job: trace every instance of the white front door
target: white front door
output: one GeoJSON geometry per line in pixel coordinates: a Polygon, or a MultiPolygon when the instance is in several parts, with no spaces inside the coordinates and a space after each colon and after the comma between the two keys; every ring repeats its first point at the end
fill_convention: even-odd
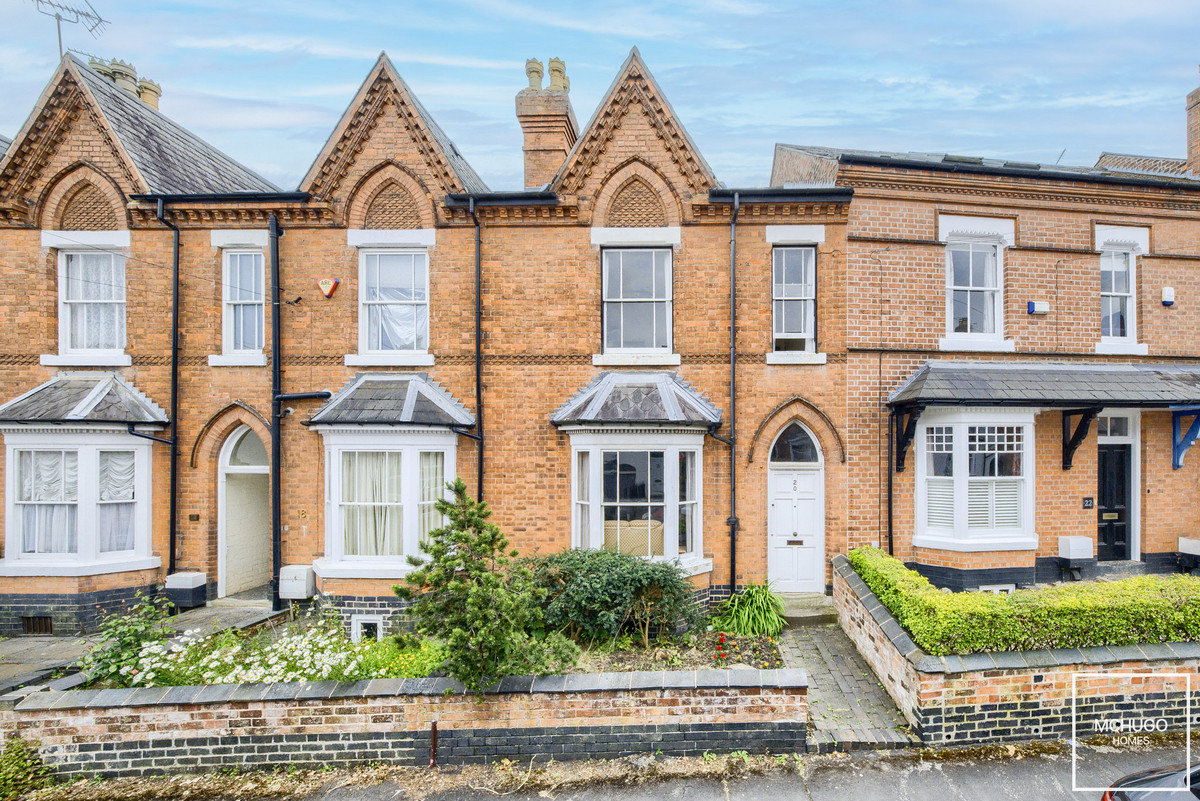
{"type": "Polygon", "coordinates": [[[772,467],[768,474],[768,578],[777,592],[825,592],[824,554],[825,550],[823,473],[819,467],[794,469],[772,467]]]}

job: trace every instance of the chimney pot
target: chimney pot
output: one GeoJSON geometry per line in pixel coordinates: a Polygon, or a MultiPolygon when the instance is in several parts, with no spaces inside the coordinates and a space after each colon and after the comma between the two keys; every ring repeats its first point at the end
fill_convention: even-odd
{"type": "Polygon", "coordinates": [[[540,91],[542,88],[542,81],[544,73],[542,64],[538,59],[527,59],[526,66],[526,72],[529,82],[529,89],[535,91],[540,91]]]}
{"type": "Polygon", "coordinates": [[[136,96],[138,93],[137,84],[136,69],[130,64],[124,62],[114,58],[109,64],[109,68],[112,79],[117,86],[136,96]]]}
{"type": "Polygon", "coordinates": [[[552,90],[566,91],[565,78],[565,64],[560,58],[551,58],[548,63],[548,67],[550,75],[550,82],[549,89],[552,90]]]}
{"type": "Polygon", "coordinates": [[[1200,87],[1192,91],[1187,97],[1186,105],[1187,111],[1187,148],[1186,161],[1189,170],[1194,173],[1200,173],[1200,87]]]}
{"type": "Polygon", "coordinates": [[[157,110],[159,107],[159,102],[162,92],[161,86],[155,82],[145,78],[141,78],[138,83],[138,96],[146,105],[157,110]]]}

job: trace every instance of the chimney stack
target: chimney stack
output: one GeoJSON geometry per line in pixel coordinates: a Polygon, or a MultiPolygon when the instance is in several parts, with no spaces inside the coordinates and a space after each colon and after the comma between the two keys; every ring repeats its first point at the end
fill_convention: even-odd
{"type": "Polygon", "coordinates": [[[526,188],[541,188],[550,181],[562,165],[578,137],[578,127],[569,98],[569,79],[566,75],[564,62],[556,57],[549,60],[550,86],[542,89],[543,71],[542,62],[530,58],[525,65],[529,86],[516,95],[516,113],[524,135],[524,183],[526,188]]]}
{"type": "Polygon", "coordinates": [[[1194,173],[1200,173],[1200,87],[1190,92],[1187,98],[1187,167],[1194,173]]]}

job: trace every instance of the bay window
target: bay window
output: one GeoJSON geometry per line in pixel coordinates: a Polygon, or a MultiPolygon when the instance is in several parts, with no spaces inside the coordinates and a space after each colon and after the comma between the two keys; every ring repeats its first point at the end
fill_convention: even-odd
{"type": "Polygon", "coordinates": [[[420,555],[419,545],[431,531],[445,524],[442,516],[435,508],[436,500],[447,497],[446,484],[455,478],[455,433],[447,430],[354,432],[340,429],[322,431],[326,445],[326,556],[317,564],[319,575],[347,577],[398,576],[410,570],[406,557],[420,555]]]}
{"type": "Polygon", "coordinates": [[[612,550],[651,559],[678,560],[686,566],[698,564],[703,558],[702,531],[702,456],[703,434],[677,433],[650,435],[581,432],[572,434],[573,456],[572,494],[573,522],[573,541],[576,547],[612,550]]]}
{"type": "Polygon", "coordinates": [[[6,429],[7,507],[4,560],[0,570],[1,575],[82,575],[157,567],[151,545],[151,445],[121,432],[46,432],[6,429]]]}
{"type": "Polygon", "coordinates": [[[1034,488],[1033,465],[1033,413],[1004,410],[955,411],[927,410],[922,416],[915,441],[917,472],[917,527],[914,546],[962,550],[1027,549],[1036,547],[1033,507],[1034,488]]]}

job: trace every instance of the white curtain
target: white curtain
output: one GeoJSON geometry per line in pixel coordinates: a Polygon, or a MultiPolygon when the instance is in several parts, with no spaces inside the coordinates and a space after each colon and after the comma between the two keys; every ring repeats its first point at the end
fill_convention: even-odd
{"type": "Polygon", "coordinates": [[[344,553],[348,556],[398,556],[403,554],[402,536],[401,471],[399,453],[367,452],[347,452],[342,455],[342,490],[344,553]]]}
{"type": "Polygon", "coordinates": [[[424,542],[429,532],[444,525],[442,515],[435,510],[435,502],[443,496],[442,488],[445,482],[444,473],[444,454],[440,452],[422,452],[419,457],[420,477],[420,487],[418,531],[419,537],[424,542]]]}
{"type": "Polygon", "coordinates": [[[131,451],[100,452],[98,489],[99,497],[99,552],[129,551],[134,549],[134,518],[135,454],[131,451]]]}
{"type": "Polygon", "coordinates": [[[77,553],[76,509],[78,474],[78,457],[75,451],[22,451],[18,454],[20,486],[20,505],[22,524],[22,550],[26,553],[77,553]]]}
{"type": "Polygon", "coordinates": [[[71,346],[80,349],[120,349],[125,347],[125,273],[123,256],[104,253],[68,254],[66,267],[67,277],[66,298],[70,316],[71,346]]]}

